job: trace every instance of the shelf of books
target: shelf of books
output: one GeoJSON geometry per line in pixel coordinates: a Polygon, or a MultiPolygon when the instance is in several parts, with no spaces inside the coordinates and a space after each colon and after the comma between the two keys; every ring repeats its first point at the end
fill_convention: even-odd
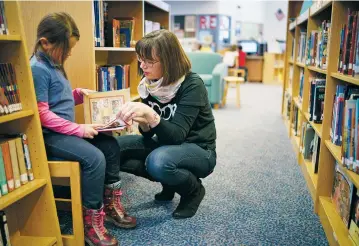
{"type": "Polygon", "coordinates": [[[44,144],[42,139],[42,131],[38,114],[35,94],[22,22],[20,15],[20,6],[18,1],[0,1],[0,112],[0,245],[62,245],[61,237],[54,200],[44,144]]]}
{"type": "Polygon", "coordinates": [[[357,193],[359,186],[359,134],[358,130],[359,116],[359,4],[355,1],[313,1],[313,4],[306,12],[299,14],[304,1],[289,1],[287,29],[287,46],[285,62],[285,81],[283,90],[282,113],[285,123],[290,122],[289,136],[291,140],[299,138],[299,150],[295,149],[301,169],[314,203],[314,212],[318,214],[329,241],[330,245],[359,245],[359,192],[357,193]]]}

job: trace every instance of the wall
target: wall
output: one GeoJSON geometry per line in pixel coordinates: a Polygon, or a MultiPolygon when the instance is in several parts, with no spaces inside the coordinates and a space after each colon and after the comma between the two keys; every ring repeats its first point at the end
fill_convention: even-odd
{"type": "Polygon", "coordinates": [[[171,15],[203,14],[222,14],[231,16],[232,22],[231,24],[232,28],[231,37],[232,43],[236,43],[235,34],[235,25],[236,21],[255,23],[260,23],[264,24],[263,31],[263,39],[268,42],[268,50],[271,52],[279,52],[279,47],[275,39],[285,39],[286,25],[286,17],[281,21],[277,21],[275,14],[278,8],[281,8],[284,14],[287,15],[287,11],[288,5],[287,1],[270,1],[248,0],[220,0],[216,1],[165,1],[171,5],[171,15]]]}
{"type": "Polygon", "coordinates": [[[264,3],[265,7],[264,18],[264,23],[263,36],[264,40],[268,42],[268,52],[280,52],[280,47],[276,41],[276,39],[282,40],[286,40],[286,21],[287,17],[288,1],[270,1],[264,3]],[[286,16],[280,21],[278,21],[275,15],[276,12],[280,8],[286,16]]]}
{"type": "Polygon", "coordinates": [[[219,10],[219,2],[217,1],[166,1],[171,7],[171,15],[187,15],[192,14],[196,15],[203,14],[217,14],[219,10]]]}

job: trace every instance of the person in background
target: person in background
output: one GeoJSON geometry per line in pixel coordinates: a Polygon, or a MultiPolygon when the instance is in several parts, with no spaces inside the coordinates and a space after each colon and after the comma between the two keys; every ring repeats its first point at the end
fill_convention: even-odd
{"type": "Polygon", "coordinates": [[[135,49],[142,72],[144,76],[139,84],[138,89],[142,102],[131,102],[124,104],[117,116],[125,121],[134,121],[138,123],[141,135],[131,135],[121,136],[117,138],[119,146],[121,170],[162,183],[163,191],[155,195],[155,200],[162,202],[171,201],[177,192],[181,197],[180,202],[172,215],[176,219],[188,218],[195,215],[200,204],[205,195],[205,189],[200,179],[206,177],[212,173],[216,164],[216,132],[215,123],[204,82],[199,76],[191,71],[191,64],[175,35],[167,30],[159,30],[148,34],[136,43],[135,49]]]}
{"type": "Polygon", "coordinates": [[[43,133],[46,150],[49,159],[58,159],[79,162],[81,167],[81,182],[83,207],[84,233],[86,242],[92,246],[113,246],[118,245],[118,241],[104,228],[104,217],[118,227],[127,228],[132,228],[136,226],[136,219],[127,215],[120,201],[121,193],[119,175],[110,171],[112,166],[118,166],[118,146],[115,138],[102,134],[98,134],[96,125],[74,123],[74,106],[83,102],[83,96],[91,92],[90,90],[77,88],[72,90],[64,68],[64,63],[69,57],[80,36],[79,30],[71,16],[66,13],[60,12],[50,14],[44,17],[40,22],[37,29],[37,41],[30,61],[35,88],[40,119],[43,129],[43,133]]]}
{"type": "Polygon", "coordinates": [[[240,44],[238,47],[238,61],[237,68],[242,69],[246,70],[245,71],[245,73],[244,80],[247,81],[248,70],[246,66],[246,53],[242,50],[242,46],[240,44]]]}

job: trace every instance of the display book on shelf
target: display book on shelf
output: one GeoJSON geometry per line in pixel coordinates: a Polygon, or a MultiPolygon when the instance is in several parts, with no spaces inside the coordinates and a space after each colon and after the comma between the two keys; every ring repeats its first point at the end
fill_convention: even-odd
{"type": "Polygon", "coordinates": [[[359,243],[358,224],[359,214],[356,191],[359,186],[359,175],[355,173],[358,169],[358,123],[359,107],[356,107],[357,103],[359,83],[357,68],[359,61],[358,13],[359,7],[354,1],[320,1],[320,5],[315,4],[306,12],[299,16],[299,12],[302,2],[289,1],[288,19],[295,18],[295,22],[287,23],[287,48],[285,61],[285,81],[283,90],[282,111],[286,125],[298,126],[296,129],[288,129],[290,138],[297,141],[292,141],[298,154],[298,160],[314,202],[314,211],[318,213],[330,245],[350,245],[359,243]],[[317,163],[306,160],[308,153],[307,145],[312,146],[312,156],[316,153],[315,158],[317,163]],[[289,94],[292,95],[289,117],[288,112],[289,94]],[[290,79],[290,70],[294,71],[290,79]]]}
{"type": "Polygon", "coordinates": [[[57,215],[51,185],[44,144],[42,138],[42,131],[37,110],[35,94],[26,46],[18,1],[0,1],[0,60],[4,63],[0,64],[0,104],[3,110],[0,116],[0,195],[0,245],[62,245],[60,229],[57,219],[57,215]]]}

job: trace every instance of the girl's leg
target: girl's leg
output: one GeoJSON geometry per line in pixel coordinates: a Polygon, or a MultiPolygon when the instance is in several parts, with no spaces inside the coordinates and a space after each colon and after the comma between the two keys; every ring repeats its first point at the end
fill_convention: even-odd
{"type": "Polygon", "coordinates": [[[106,173],[105,180],[104,203],[104,210],[106,214],[106,219],[114,224],[119,227],[124,228],[134,228],[136,225],[136,219],[128,215],[125,210],[121,202],[121,197],[122,193],[120,175],[119,176],[120,168],[119,161],[120,157],[119,152],[119,147],[115,138],[104,134],[100,134],[93,139],[87,140],[92,144],[102,151],[106,159],[106,173]]]}
{"type": "Polygon", "coordinates": [[[113,246],[118,245],[117,240],[111,235],[106,230],[103,223],[104,218],[103,207],[103,194],[105,174],[106,162],[104,154],[97,148],[85,140],[77,137],[54,133],[45,133],[44,137],[46,149],[48,156],[59,158],[70,161],[76,161],[80,163],[81,169],[82,200],[84,206],[83,210],[85,233],[85,240],[91,245],[109,245],[113,246]]]}
{"type": "Polygon", "coordinates": [[[162,183],[170,186],[174,190],[181,195],[181,201],[177,208],[172,215],[176,218],[185,218],[192,217],[196,212],[205,194],[205,190],[199,179],[208,176],[213,170],[216,164],[216,152],[209,150],[204,150],[195,144],[185,143],[181,145],[163,146],[158,148],[151,152],[146,161],[147,170],[154,179],[162,183]]]}

